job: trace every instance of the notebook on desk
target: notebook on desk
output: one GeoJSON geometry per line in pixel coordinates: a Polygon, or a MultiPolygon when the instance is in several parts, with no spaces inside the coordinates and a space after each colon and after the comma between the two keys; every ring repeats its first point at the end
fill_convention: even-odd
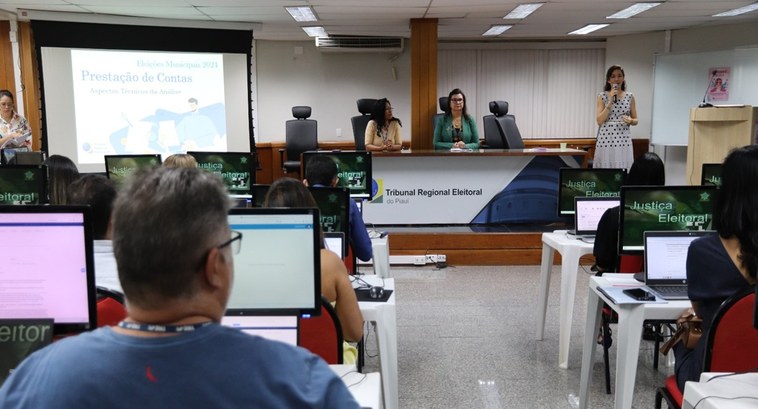
{"type": "Polygon", "coordinates": [[[713,231],[644,231],[644,276],[646,286],[662,298],[668,300],[688,300],[687,287],[686,263],[689,246],[693,240],[713,231]]]}

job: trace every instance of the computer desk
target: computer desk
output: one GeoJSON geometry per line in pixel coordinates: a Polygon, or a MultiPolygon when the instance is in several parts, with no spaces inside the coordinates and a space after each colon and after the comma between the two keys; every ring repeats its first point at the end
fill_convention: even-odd
{"type": "MultiPolygon", "coordinates": [[[[395,291],[386,302],[359,302],[359,306],[365,322],[374,322],[376,326],[376,331],[384,399],[384,408],[389,409],[399,409],[398,386],[398,371],[397,330],[395,296],[395,291]]],[[[393,277],[384,279],[376,275],[364,275],[360,278],[371,285],[382,286],[386,289],[395,290],[393,277]]],[[[357,281],[353,281],[353,288],[360,286],[357,281]]]]}
{"type": "Polygon", "coordinates": [[[357,372],[355,365],[329,365],[332,370],[341,378],[355,399],[362,408],[383,409],[382,398],[381,375],[376,372],[368,373],[364,374],[357,372]]]}
{"type": "Polygon", "coordinates": [[[561,269],[561,284],[559,314],[560,327],[559,332],[559,368],[568,369],[569,347],[579,262],[581,256],[593,253],[593,244],[585,242],[573,236],[567,235],[566,231],[557,230],[551,233],[543,233],[542,238],[543,247],[542,253],[537,322],[537,339],[541,341],[544,337],[544,331],[551,273],[555,251],[558,251],[562,258],[561,269]]]}
{"type": "Polygon", "coordinates": [[[718,373],[708,372],[710,373],[702,373],[699,382],[686,382],[683,397],[682,409],[693,409],[696,404],[698,409],[754,409],[758,407],[758,372],[740,374],[718,373]]]}
{"type": "Polygon", "coordinates": [[[627,409],[632,407],[632,403],[643,324],[644,320],[676,320],[691,304],[689,300],[670,301],[662,303],[616,304],[598,290],[598,286],[605,286],[614,285],[613,280],[628,280],[629,274],[612,274],[606,273],[601,277],[590,277],[587,307],[587,314],[583,345],[583,351],[580,381],[580,394],[579,408],[584,409],[588,407],[590,376],[596,348],[601,316],[601,310],[604,302],[618,314],[618,328],[615,342],[617,346],[617,357],[615,383],[615,400],[614,409],[627,409]]]}

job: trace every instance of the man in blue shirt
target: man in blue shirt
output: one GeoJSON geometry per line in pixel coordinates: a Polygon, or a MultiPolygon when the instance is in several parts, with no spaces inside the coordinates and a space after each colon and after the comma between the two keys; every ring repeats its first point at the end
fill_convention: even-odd
{"type": "Polygon", "coordinates": [[[233,252],[240,248],[241,233],[230,231],[227,219],[229,203],[225,187],[216,175],[194,168],[161,168],[138,175],[117,198],[113,213],[113,244],[120,280],[127,299],[128,317],[116,327],[104,327],[91,332],[61,340],[35,353],[22,363],[0,388],[0,406],[4,409],[29,408],[156,408],[359,408],[343,383],[321,359],[303,349],[245,334],[235,329],[219,325],[228,301],[234,276],[233,252]]]}
{"type": "MultiPolygon", "coordinates": [[[[303,182],[306,186],[319,187],[333,187],[337,185],[338,179],[337,173],[338,169],[337,165],[332,158],[325,154],[323,155],[312,155],[306,164],[305,173],[305,179],[303,182]]],[[[350,199],[349,222],[349,230],[350,236],[349,241],[356,257],[363,261],[369,261],[372,257],[372,251],[371,242],[360,211],[354,201],[350,199]]]]}

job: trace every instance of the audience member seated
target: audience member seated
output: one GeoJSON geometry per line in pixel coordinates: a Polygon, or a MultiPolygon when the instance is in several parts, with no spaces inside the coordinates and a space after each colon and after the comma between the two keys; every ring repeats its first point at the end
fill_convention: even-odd
{"type": "Polygon", "coordinates": [[[49,204],[54,205],[64,205],[68,203],[66,192],[69,185],[79,177],[79,172],[76,166],[72,160],[65,156],[59,155],[50,155],[44,163],[47,167],[48,177],[49,204]]]}
{"type": "Polygon", "coordinates": [[[459,89],[455,88],[449,93],[448,100],[449,104],[444,116],[438,121],[434,131],[434,136],[433,140],[434,148],[440,150],[449,150],[454,148],[463,149],[479,149],[479,135],[475,119],[467,114],[465,94],[459,89]]]}
{"type": "Polygon", "coordinates": [[[197,162],[195,158],[191,155],[187,154],[174,154],[169,156],[163,161],[162,165],[166,167],[184,167],[193,168],[197,167],[197,162]]]}
{"type": "MultiPolygon", "coordinates": [[[[703,334],[707,334],[715,314],[722,302],[734,294],[756,283],[756,272],[758,268],[758,191],[755,187],[755,182],[758,178],[758,145],[751,145],[733,150],[725,159],[722,169],[722,183],[716,196],[713,211],[713,226],[715,233],[694,240],[689,247],[686,266],[688,285],[688,295],[695,313],[703,320],[702,325],[703,334]]],[[[674,346],[675,360],[675,372],[679,389],[684,391],[685,381],[698,381],[703,368],[706,336],[702,336],[694,349],[688,349],[680,342],[674,346]]]]}
{"type": "Polygon", "coordinates": [[[112,245],[111,218],[113,203],[116,197],[116,189],[113,181],[101,175],[93,174],[87,174],[72,183],[68,188],[67,192],[69,203],[77,205],[89,205],[92,210],[95,272],[97,285],[105,288],[123,293],[118,277],[118,273],[112,245]]]}
{"type": "MultiPolygon", "coordinates": [[[[327,155],[313,155],[306,164],[304,185],[312,187],[332,187],[336,186],[338,179],[337,173],[338,171],[337,164],[327,155]]],[[[369,261],[372,257],[372,251],[371,242],[360,211],[354,201],[350,200],[349,223],[349,242],[356,257],[363,261],[369,261]]]]}
{"type": "MultiPolygon", "coordinates": [[[[604,272],[619,272],[618,240],[620,213],[620,208],[616,206],[607,210],[602,216],[599,222],[594,243],[593,254],[597,263],[592,268],[600,275],[604,272]]],[[[665,171],[663,162],[658,155],[652,152],[646,152],[638,157],[633,163],[625,181],[625,185],[665,186],[665,171]]]]}
{"type": "Polygon", "coordinates": [[[402,149],[402,140],[400,130],[402,124],[398,118],[393,117],[392,107],[388,99],[384,98],[377,101],[371,113],[371,120],[368,122],[365,133],[365,147],[367,151],[397,151],[402,149]]]}
{"type": "Polygon", "coordinates": [[[90,332],[58,341],[27,358],[10,376],[0,389],[0,406],[4,409],[29,408],[185,408],[359,408],[341,379],[318,357],[300,348],[254,336],[219,324],[227,305],[234,276],[233,252],[242,234],[230,231],[228,223],[229,202],[226,188],[218,177],[200,169],[160,167],[150,171],[140,171],[121,191],[114,204],[113,219],[113,245],[121,281],[127,300],[128,317],[116,327],[102,327],[90,332]]]}
{"type": "MultiPolygon", "coordinates": [[[[344,339],[347,341],[356,342],[360,341],[363,335],[363,320],[355,293],[349,280],[348,273],[342,260],[334,253],[326,249],[322,236],[320,253],[321,267],[321,293],[334,307],[341,324],[344,339]]],[[[304,184],[292,178],[280,178],[273,183],[266,196],[264,207],[318,208],[317,204],[304,184]]],[[[354,364],[357,359],[357,349],[346,341],[343,345],[343,360],[345,364],[354,364]]]]}

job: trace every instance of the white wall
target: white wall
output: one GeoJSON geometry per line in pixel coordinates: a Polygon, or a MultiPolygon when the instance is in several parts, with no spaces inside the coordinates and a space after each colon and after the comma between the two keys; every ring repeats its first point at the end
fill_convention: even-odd
{"type": "MultiPolygon", "coordinates": [[[[655,53],[666,53],[666,32],[656,32],[646,34],[612,37],[607,40],[606,59],[606,66],[617,64],[624,68],[629,89],[635,96],[637,110],[640,121],[638,126],[633,127],[633,137],[650,138],[651,126],[655,53]]],[[[671,30],[670,35],[670,52],[678,53],[685,52],[706,52],[758,44],[758,23],[746,23],[677,30],[671,30]]],[[[662,146],[655,146],[651,149],[662,157],[666,165],[667,185],[685,184],[686,147],[662,146]]]]}
{"type": "Polygon", "coordinates": [[[256,142],[284,141],[285,136],[285,121],[292,119],[291,106],[303,105],[312,106],[312,118],[318,121],[319,141],[354,141],[350,118],[358,114],[356,99],[387,97],[393,105],[394,113],[403,123],[403,140],[410,141],[410,56],[407,47],[401,55],[382,53],[339,53],[319,51],[312,42],[272,41],[256,40],[257,96],[258,102],[256,142]],[[336,136],[338,127],[342,133],[341,137],[336,136]]]}

